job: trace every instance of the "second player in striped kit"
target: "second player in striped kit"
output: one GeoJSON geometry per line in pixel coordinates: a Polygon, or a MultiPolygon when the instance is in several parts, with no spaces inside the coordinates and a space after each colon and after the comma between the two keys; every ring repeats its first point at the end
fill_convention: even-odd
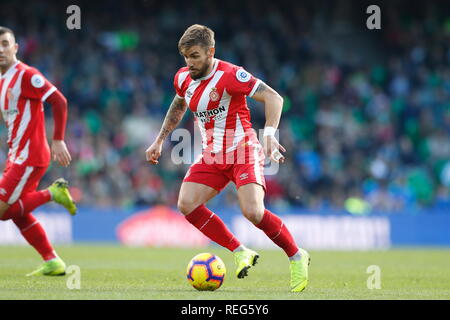
{"type": "Polygon", "coordinates": [[[73,216],[76,212],[76,207],[69,192],[67,182],[63,179],[56,180],[49,188],[42,190],[36,190],[50,163],[51,158],[63,166],[68,166],[72,159],[64,141],[67,116],[67,100],[57,88],[51,83],[36,69],[18,60],[16,56],[19,48],[12,30],[5,27],[0,27],[0,111],[7,128],[8,135],[7,142],[9,149],[6,163],[0,182],[0,220],[12,220],[28,243],[39,253],[44,261],[41,266],[28,275],[42,275],[53,276],[65,274],[66,265],[56,253],[51,244],[44,229],[32,213],[34,209],[50,201],[54,201],[64,206],[73,216]],[[48,144],[45,127],[44,102],[51,103],[55,125],[51,149],[48,144]]]}

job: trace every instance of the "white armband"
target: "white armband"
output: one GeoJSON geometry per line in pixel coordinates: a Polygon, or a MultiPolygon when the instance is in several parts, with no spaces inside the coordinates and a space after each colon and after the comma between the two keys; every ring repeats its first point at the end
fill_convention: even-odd
{"type": "Polygon", "coordinates": [[[273,127],[272,127],[269,126],[264,128],[264,133],[263,135],[264,137],[269,136],[274,136],[276,132],[277,129],[273,127]]]}

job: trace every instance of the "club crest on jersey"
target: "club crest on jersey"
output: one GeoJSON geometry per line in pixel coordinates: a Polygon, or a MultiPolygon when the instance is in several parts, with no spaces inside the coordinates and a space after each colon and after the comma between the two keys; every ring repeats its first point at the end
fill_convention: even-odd
{"type": "Polygon", "coordinates": [[[213,87],[212,89],[211,87],[211,91],[209,95],[210,100],[214,102],[219,100],[220,97],[219,96],[218,91],[217,93],[217,88],[213,87]]]}
{"type": "Polygon", "coordinates": [[[238,81],[243,82],[247,82],[249,81],[251,77],[249,73],[243,69],[238,69],[236,73],[236,77],[238,81]]]}

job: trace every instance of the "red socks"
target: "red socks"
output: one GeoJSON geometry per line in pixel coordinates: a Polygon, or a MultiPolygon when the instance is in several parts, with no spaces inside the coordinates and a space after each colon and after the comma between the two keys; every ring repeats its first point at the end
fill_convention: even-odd
{"type": "MultiPolygon", "coordinates": [[[[203,205],[201,205],[185,217],[188,221],[209,238],[222,246],[227,248],[231,251],[233,251],[240,246],[240,243],[229,230],[220,218],[203,205]]],[[[262,220],[256,227],[260,229],[276,244],[285,251],[288,257],[291,257],[298,252],[298,248],[291,234],[281,219],[277,216],[266,209],[262,220]]]]}
{"type": "Polygon", "coordinates": [[[41,191],[31,192],[25,194],[8,208],[3,215],[1,220],[5,220],[12,219],[28,243],[35,248],[45,261],[56,258],[55,252],[47,237],[45,231],[36,219],[31,213],[32,210],[50,201],[52,196],[48,190],[43,190],[41,191]]]}
{"type": "Polygon", "coordinates": [[[37,191],[24,194],[21,198],[12,204],[5,212],[2,217],[2,221],[3,220],[13,219],[17,217],[21,217],[37,208],[38,207],[50,201],[52,196],[48,190],[40,190],[42,191],[37,191]]]}
{"type": "Polygon", "coordinates": [[[291,234],[281,219],[277,216],[266,209],[262,220],[256,227],[260,229],[276,244],[285,251],[288,257],[291,257],[298,252],[298,247],[295,242],[291,234]]]}
{"type": "Polygon", "coordinates": [[[44,261],[56,258],[56,254],[52,246],[49,241],[45,232],[41,225],[31,213],[28,213],[23,216],[12,218],[13,221],[19,229],[21,233],[28,243],[35,248],[42,257],[44,261]]]}
{"type": "Polygon", "coordinates": [[[189,222],[202,232],[206,236],[220,245],[232,251],[233,251],[240,246],[240,242],[233,235],[221,219],[211,211],[203,205],[202,205],[197,208],[187,215],[185,217],[189,222]]]}

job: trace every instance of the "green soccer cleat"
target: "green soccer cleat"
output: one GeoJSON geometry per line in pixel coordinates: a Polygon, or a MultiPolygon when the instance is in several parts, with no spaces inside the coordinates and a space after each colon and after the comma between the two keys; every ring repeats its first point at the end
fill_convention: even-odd
{"type": "Polygon", "coordinates": [[[57,257],[53,259],[45,262],[44,262],[39,268],[32,272],[26,275],[27,277],[32,276],[44,275],[47,276],[61,276],[65,275],[66,266],[64,262],[61,258],[57,257]]]}
{"type": "Polygon", "coordinates": [[[239,251],[234,253],[235,262],[237,266],[236,273],[237,277],[239,278],[243,278],[248,275],[248,269],[256,264],[259,257],[259,254],[256,252],[247,248],[243,249],[245,250],[239,251]]]}
{"type": "Polygon", "coordinates": [[[303,249],[298,249],[302,259],[298,260],[290,261],[291,283],[290,282],[291,288],[291,292],[300,292],[304,290],[308,283],[308,267],[310,263],[310,257],[307,251],[303,249]]]}
{"type": "Polygon", "coordinates": [[[48,189],[52,196],[52,200],[66,208],[72,216],[76,214],[77,209],[75,203],[72,198],[69,191],[68,186],[68,182],[62,178],[58,178],[48,189]]]}

